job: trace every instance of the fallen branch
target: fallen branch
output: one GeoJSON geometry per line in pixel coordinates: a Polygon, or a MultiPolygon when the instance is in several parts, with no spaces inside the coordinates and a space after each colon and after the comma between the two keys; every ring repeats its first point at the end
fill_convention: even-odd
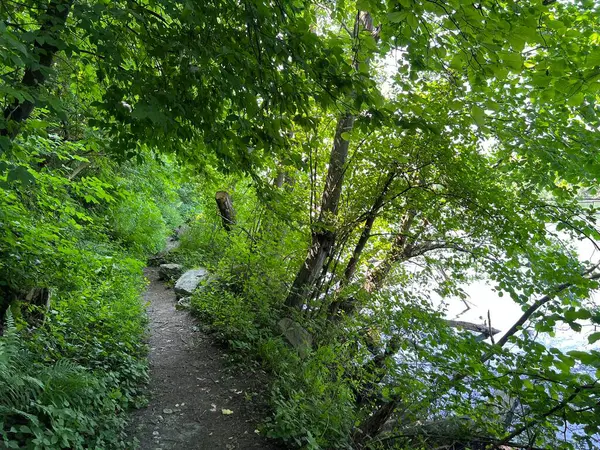
{"type": "Polygon", "coordinates": [[[486,338],[491,337],[501,332],[501,330],[496,329],[484,324],[477,324],[469,322],[463,321],[459,321],[446,319],[445,321],[448,326],[454,328],[462,328],[483,334],[486,338]]]}

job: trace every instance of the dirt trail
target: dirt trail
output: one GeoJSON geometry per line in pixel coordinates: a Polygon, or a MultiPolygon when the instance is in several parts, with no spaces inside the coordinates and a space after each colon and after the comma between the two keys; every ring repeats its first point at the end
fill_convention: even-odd
{"type": "Polygon", "coordinates": [[[151,282],[145,294],[145,301],[150,303],[148,308],[150,336],[150,401],[149,406],[133,413],[131,432],[139,441],[141,450],[175,449],[188,450],[276,449],[280,448],[259,435],[255,431],[258,418],[247,398],[261,391],[260,383],[252,373],[243,373],[238,369],[233,369],[226,364],[224,352],[213,344],[212,339],[201,331],[197,322],[188,312],[175,309],[175,293],[158,280],[158,269],[149,268],[144,272],[151,282]]]}

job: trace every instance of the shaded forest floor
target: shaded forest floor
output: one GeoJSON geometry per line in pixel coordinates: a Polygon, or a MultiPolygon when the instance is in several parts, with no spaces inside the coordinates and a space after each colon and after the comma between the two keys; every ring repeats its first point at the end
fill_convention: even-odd
{"type": "Polygon", "coordinates": [[[186,311],[177,310],[175,293],[158,280],[158,268],[147,268],[145,274],[151,280],[143,300],[149,303],[148,311],[149,321],[150,368],[149,403],[147,407],[134,412],[131,428],[131,437],[137,438],[141,450],[176,449],[274,449],[279,448],[255,431],[262,417],[255,401],[262,396],[264,376],[248,368],[243,369],[228,364],[225,352],[216,345],[211,337],[202,331],[202,326],[186,311]]]}

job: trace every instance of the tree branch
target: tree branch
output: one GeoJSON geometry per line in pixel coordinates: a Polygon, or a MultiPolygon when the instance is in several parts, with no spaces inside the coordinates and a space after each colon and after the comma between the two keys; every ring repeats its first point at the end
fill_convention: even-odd
{"type": "Polygon", "coordinates": [[[502,446],[506,445],[513,439],[540,422],[555,413],[563,409],[567,406],[569,402],[573,401],[581,391],[584,388],[580,386],[576,388],[574,392],[562,401],[545,413],[527,422],[520,427],[509,434],[499,441],[493,445],[492,449],[498,449],[502,446]]]}
{"type": "MultiPolygon", "coordinates": [[[[555,296],[573,286],[572,281],[558,285],[553,292],[539,299],[533,303],[497,343],[497,346],[501,348],[505,345],[509,338],[513,336],[522,326],[537,310],[555,297],[555,296]]],[[[600,273],[597,273],[586,278],[589,280],[595,280],[600,279],[600,273]]]]}

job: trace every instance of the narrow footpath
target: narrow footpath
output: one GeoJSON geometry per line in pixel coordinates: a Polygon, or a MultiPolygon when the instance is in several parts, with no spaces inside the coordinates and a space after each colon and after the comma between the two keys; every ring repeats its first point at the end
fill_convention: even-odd
{"type": "Polygon", "coordinates": [[[260,419],[248,399],[260,395],[263,387],[251,371],[245,373],[226,364],[226,354],[213,344],[211,337],[202,332],[196,320],[188,312],[175,309],[175,293],[158,280],[158,268],[148,268],[144,271],[150,282],[144,298],[149,304],[148,310],[149,320],[150,401],[148,406],[133,413],[131,434],[138,439],[140,450],[208,450],[259,449],[274,450],[279,448],[256,432],[257,423],[260,419]]]}

